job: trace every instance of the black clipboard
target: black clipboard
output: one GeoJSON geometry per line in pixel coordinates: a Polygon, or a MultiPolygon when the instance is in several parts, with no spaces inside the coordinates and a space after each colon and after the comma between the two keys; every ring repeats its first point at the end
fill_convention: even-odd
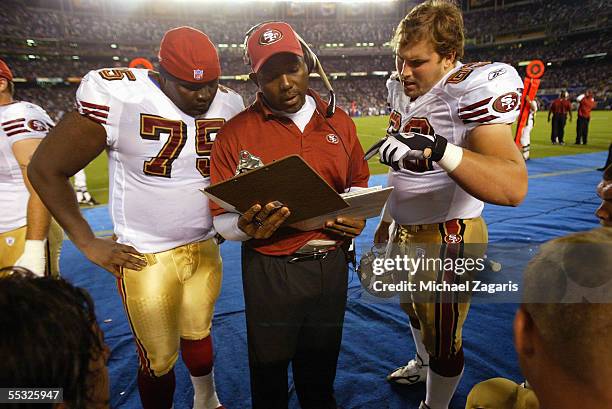
{"type": "Polygon", "coordinates": [[[287,225],[343,209],[350,205],[309,165],[298,155],[292,155],[277,160],[265,166],[249,171],[208,187],[204,189],[204,193],[213,201],[225,209],[231,212],[243,213],[256,204],[264,205],[270,202],[279,201],[292,212],[284,224],[287,225]]]}

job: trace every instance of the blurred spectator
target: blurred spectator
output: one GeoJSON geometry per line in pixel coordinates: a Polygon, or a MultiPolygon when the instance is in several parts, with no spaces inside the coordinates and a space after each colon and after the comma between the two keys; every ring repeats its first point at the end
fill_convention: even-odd
{"type": "MultiPolygon", "coordinates": [[[[92,408],[109,408],[109,382],[106,362],[110,352],[103,339],[103,335],[96,321],[93,301],[85,290],[75,287],[65,280],[48,277],[35,277],[27,270],[17,267],[0,269],[0,331],[3,335],[0,339],[0,355],[2,359],[0,374],[0,387],[23,388],[39,387],[52,388],[62,388],[65,407],[69,409],[92,408]]],[[[55,408],[55,404],[23,403],[13,405],[4,403],[2,407],[29,408],[55,408]]]]}
{"type": "Polygon", "coordinates": [[[521,368],[528,382],[528,389],[507,379],[495,378],[476,385],[468,395],[466,409],[494,408],[499,409],[600,409],[612,407],[612,389],[610,383],[612,371],[612,295],[610,288],[612,281],[612,269],[605,267],[612,265],[612,228],[601,227],[587,232],[577,233],[551,241],[543,245],[537,255],[529,264],[523,275],[523,302],[516,314],[514,322],[514,340],[521,368]]]}

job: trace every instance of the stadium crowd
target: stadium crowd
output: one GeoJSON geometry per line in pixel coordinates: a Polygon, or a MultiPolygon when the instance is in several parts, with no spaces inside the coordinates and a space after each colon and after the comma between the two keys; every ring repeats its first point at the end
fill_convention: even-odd
{"type": "MultiPolygon", "coordinates": [[[[203,28],[220,48],[223,75],[230,76],[248,74],[240,51],[235,45],[243,42],[243,35],[252,25],[253,13],[213,20],[203,13],[180,19],[174,14],[153,18],[139,14],[130,17],[90,11],[83,13],[26,7],[22,3],[12,2],[10,12],[0,15],[0,48],[9,52],[5,58],[18,76],[26,79],[29,84],[18,84],[18,97],[40,103],[56,116],[71,109],[74,87],[64,81],[70,77],[80,77],[95,68],[126,66],[133,57],[143,56],[156,64],[156,42],[168,28],[181,25],[190,25],[203,28]],[[61,84],[55,87],[34,85],[61,84]],[[36,39],[28,45],[25,39],[36,39]],[[116,49],[109,47],[109,43],[116,44],[116,49]]],[[[593,89],[602,109],[612,105],[612,92],[609,88],[612,46],[609,28],[600,28],[607,23],[612,7],[606,1],[590,0],[580,3],[557,0],[550,2],[537,0],[524,4],[497,9],[470,10],[464,13],[467,30],[468,44],[463,61],[500,61],[512,64],[523,74],[524,69],[519,62],[537,58],[549,63],[540,88],[556,95],[561,87],[577,94],[586,88],[593,89]],[[599,34],[586,33],[567,36],[576,28],[600,29],[599,34]],[[516,41],[523,33],[540,33],[530,40],[516,41]],[[497,38],[506,40],[486,45],[497,38]],[[588,55],[600,55],[596,58],[584,58],[588,55]]],[[[390,48],[383,46],[392,36],[395,19],[391,16],[365,21],[361,19],[349,21],[311,16],[307,18],[288,17],[289,21],[319,53],[323,66],[334,82],[340,105],[358,115],[381,113],[386,105],[386,91],[382,72],[390,73],[395,67],[390,48]],[[356,42],[376,45],[355,52],[356,42]],[[343,48],[329,49],[327,43],[342,44],[343,48]]],[[[252,84],[228,80],[227,85],[241,93],[246,103],[253,100],[255,88],[252,84]]]]}
{"type": "MultiPolygon", "coordinates": [[[[152,18],[148,16],[104,15],[99,14],[63,13],[53,10],[29,8],[15,1],[10,13],[0,17],[0,36],[32,38],[59,38],[67,40],[155,44],[167,29],[181,25],[188,25],[206,30],[217,43],[243,43],[245,31],[259,21],[248,20],[241,16],[236,17],[222,16],[181,19],[171,16],[152,18]],[[41,13],[46,18],[40,19],[41,13]]],[[[464,18],[468,37],[479,42],[490,42],[500,35],[538,30],[556,34],[578,28],[606,25],[612,8],[609,2],[601,0],[588,0],[577,2],[536,0],[529,3],[506,8],[501,12],[497,9],[474,10],[465,13],[464,18]]],[[[338,43],[353,44],[359,42],[372,42],[378,45],[388,42],[393,33],[396,18],[368,20],[363,17],[349,21],[333,21],[333,25],[319,19],[307,20],[288,17],[284,19],[303,35],[305,40],[318,46],[327,43],[338,43]]]]}
{"type": "Polygon", "coordinates": [[[543,1],[542,0],[507,8],[502,11],[490,8],[464,13],[464,20],[467,32],[467,37],[482,42],[491,42],[498,36],[514,33],[537,31],[552,33],[570,32],[588,26],[607,25],[607,18],[612,10],[609,2],[601,0],[588,0],[577,2],[573,1],[543,1]]]}
{"type": "MultiPolygon", "coordinates": [[[[357,115],[379,114],[386,107],[386,91],[385,84],[386,76],[370,74],[379,70],[389,72],[393,69],[393,59],[389,56],[381,56],[370,59],[364,57],[354,58],[322,58],[322,63],[328,73],[361,71],[371,73],[366,77],[331,77],[338,97],[338,104],[357,115]]],[[[573,97],[586,88],[594,89],[595,97],[600,102],[598,107],[606,109],[612,106],[612,92],[609,81],[609,74],[612,70],[612,63],[604,61],[594,61],[586,63],[566,64],[554,64],[548,67],[539,89],[552,90],[550,94],[557,94],[559,88],[569,89],[573,97]]],[[[125,66],[124,62],[89,60],[85,61],[57,60],[36,60],[30,61],[12,60],[11,64],[17,74],[31,80],[43,76],[64,78],[85,75],[89,70],[102,67],[125,66]]],[[[71,110],[74,99],[75,86],[36,86],[34,82],[26,85],[17,85],[17,98],[45,106],[52,116],[58,117],[64,112],[71,110]]],[[[256,89],[255,85],[248,81],[224,80],[224,84],[240,93],[247,104],[253,101],[256,89]]],[[[247,70],[240,59],[224,63],[224,74],[246,74],[247,70]]],[[[319,81],[313,81],[315,89],[325,93],[319,81]]],[[[469,58],[472,54],[467,54],[465,61],[477,61],[483,59],[469,58]]],[[[519,72],[524,75],[524,67],[519,67],[519,72]]],[[[543,108],[547,107],[548,100],[544,100],[543,108]]]]}

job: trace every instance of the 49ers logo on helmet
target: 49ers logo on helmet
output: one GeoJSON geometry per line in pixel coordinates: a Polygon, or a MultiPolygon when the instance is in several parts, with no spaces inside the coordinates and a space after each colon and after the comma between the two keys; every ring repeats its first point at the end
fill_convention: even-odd
{"type": "Polygon", "coordinates": [[[513,110],[518,107],[519,101],[519,94],[515,92],[509,92],[498,97],[493,103],[493,109],[498,112],[503,113],[509,112],[513,110]]]}
{"type": "Polygon", "coordinates": [[[261,35],[259,39],[259,44],[262,45],[270,45],[275,43],[279,41],[283,38],[283,34],[278,30],[274,29],[270,28],[272,29],[265,30],[261,35]]]}

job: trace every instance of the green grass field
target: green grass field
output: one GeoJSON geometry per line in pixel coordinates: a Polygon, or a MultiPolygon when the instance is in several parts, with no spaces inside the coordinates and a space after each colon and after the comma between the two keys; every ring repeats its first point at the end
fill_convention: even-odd
{"type": "MultiPolygon", "coordinates": [[[[547,120],[547,112],[537,112],[536,123],[531,136],[531,158],[536,158],[565,155],[570,155],[607,150],[612,138],[612,111],[593,111],[589,129],[588,145],[574,145],[576,113],[574,111],[574,121],[567,123],[565,130],[566,146],[554,145],[550,144],[550,135],[551,127],[547,120]]],[[[106,155],[102,154],[86,167],[89,190],[100,203],[106,203],[108,199],[108,184],[107,161],[106,155]]],[[[386,128],[388,119],[385,115],[375,117],[363,117],[354,119],[362,145],[365,150],[383,136],[386,128]]],[[[371,174],[385,173],[388,168],[378,162],[378,156],[369,161],[371,174]]]]}

